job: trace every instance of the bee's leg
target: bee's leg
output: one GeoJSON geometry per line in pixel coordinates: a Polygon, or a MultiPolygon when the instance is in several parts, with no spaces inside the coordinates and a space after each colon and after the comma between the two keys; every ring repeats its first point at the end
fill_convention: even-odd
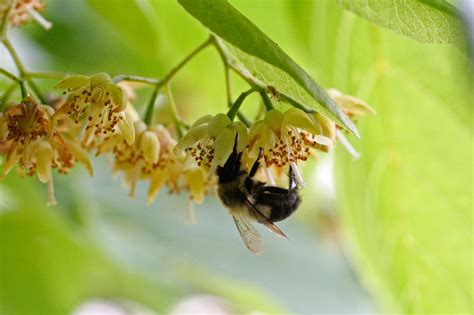
{"type": "Polygon", "coordinates": [[[264,192],[268,192],[274,194],[283,195],[287,195],[289,192],[289,190],[284,188],[273,186],[265,186],[263,190],[264,192]]]}
{"type": "Polygon", "coordinates": [[[260,166],[260,162],[259,162],[262,156],[262,148],[260,148],[259,154],[256,160],[253,165],[249,174],[249,177],[254,177],[260,166]]]}
{"type": "Polygon", "coordinates": [[[289,171],[289,175],[288,173],[289,179],[289,188],[287,189],[292,190],[297,189],[297,185],[296,176],[293,171],[292,167],[290,165],[289,171]]]}

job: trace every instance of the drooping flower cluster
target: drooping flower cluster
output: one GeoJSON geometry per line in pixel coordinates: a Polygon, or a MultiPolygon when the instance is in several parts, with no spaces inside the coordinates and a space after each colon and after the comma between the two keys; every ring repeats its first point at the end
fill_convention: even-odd
{"type": "MultiPolygon", "coordinates": [[[[282,175],[287,167],[292,168],[300,186],[304,183],[298,164],[307,160],[314,150],[329,152],[336,141],[337,127],[335,123],[319,113],[309,114],[300,109],[292,108],[284,112],[274,109],[268,110],[262,119],[256,121],[249,127],[239,121],[232,121],[227,114],[206,115],[195,121],[181,139],[177,139],[174,133],[162,124],[145,124],[136,112],[124,87],[115,83],[107,73],[99,73],[89,77],[77,75],[66,78],[56,85],[56,89],[63,91],[64,96],[56,106],[43,105],[31,97],[26,97],[19,103],[9,103],[0,114],[0,154],[5,158],[0,176],[5,177],[16,165],[21,174],[30,176],[37,175],[40,181],[49,185],[50,203],[54,203],[52,176],[53,170],[65,175],[76,163],[82,163],[91,176],[93,172],[88,156],[88,152],[95,152],[96,156],[108,154],[112,156],[112,169],[115,174],[121,174],[124,182],[130,191],[130,196],[134,196],[138,181],[149,182],[148,203],[152,202],[163,187],[167,187],[170,193],[188,192],[191,200],[200,203],[211,190],[216,168],[224,165],[234,150],[242,153],[242,161],[247,167],[259,159],[272,185],[272,171],[282,175]]],[[[351,96],[347,96],[335,90],[330,89],[329,93],[348,116],[352,118],[374,112],[367,104],[351,96]]]]}

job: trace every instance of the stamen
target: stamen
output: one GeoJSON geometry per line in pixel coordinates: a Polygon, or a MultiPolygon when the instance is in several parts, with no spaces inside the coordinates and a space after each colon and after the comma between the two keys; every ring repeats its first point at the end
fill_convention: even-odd
{"type": "Polygon", "coordinates": [[[305,185],[305,183],[300,170],[299,169],[299,168],[295,162],[290,162],[290,166],[292,169],[295,175],[298,186],[299,187],[304,187],[305,185]]]}
{"type": "Polygon", "coordinates": [[[133,198],[135,197],[136,189],[136,184],[139,173],[141,166],[138,162],[133,173],[133,176],[131,180],[131,185],[129,195],[129,197],[133,198]]]}
{"type": "Polygon", "coordinates": [[[354,160],[360,158],[360,153],[356,151],[356,150],[342,133],[338,129],[336,132],[336,136],[340,142],[349,153],[350,154],[351,154],[354,160]]]}
{"type": "Polygon", "coordinates": [[[206,179],[208,180],[206,181],[211,181],[211,180],[216,168],[216,165],[215,164],[211,164],[211,167],[210,168],[206,179]]]}
{"type": "Polygon", "coordinates": [[[51,176],[48,181],[48,201],[47,205],[49,206],[53,206],[57,204],[55,197],[54,189],[53,180],[52,176],[51,176]]]}
{"type": "Polygon", "coordinates": [[[49,30],[52,26],[53,24],[49,21],[47,20],[39,13],[33,8],[27,5],[25,7],[28,12],[33,19],[41,26],[46,30],[49,30]]]}
{"type": "Polygon", "coordinates": [[[264,170],[267,177],[268,183],[269,184],[272,186],[276,186],[276,183],[274,179],[273,175],[271,171],[268,167],[265,167],[264,170]]]}
{"type": "Polygon", "coordinates": [[[83,141],[85,137],[85,132],[89,122],[86,120],[85,120],[82,125],[80,130],[78,136],[79,141],[83,141]]]}

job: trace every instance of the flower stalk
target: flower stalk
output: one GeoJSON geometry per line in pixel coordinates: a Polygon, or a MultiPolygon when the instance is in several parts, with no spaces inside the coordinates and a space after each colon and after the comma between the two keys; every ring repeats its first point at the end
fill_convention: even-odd
{"type": "Polygon", "coordinates": [[[171,118],[175,126],[178,138],[178,140],[182,138],[183,135],[181,127],[181,123],[179,117],[179,116],[175,102],[172,93],[170,84],[166,84],[166,91],[168,102],[168,106],[171,118]]]}
{"type": "MultiPolygon", "coordinates": [[[[191,60],[200,52],[205,48],[209,46],[213,41],[212,37],[209,37],[208,39],[196,48],[190,53],[180,62],[173,68],[168,73],[164,78],[155,82],[151,80],[141,77],[123,76],[123,80],[130,79],[134,82],[136,78],[142,82],[154,84],[155,86],[149,102],[146,109],[144,121],[148,126],[152,121],[153,116],[155,103],[160,89],[171,81],[178,72],[191,60]]],[[[117,80],[121,79],[120,75],[117,80]]]]}
{"type": "Polygon", "coordinates": [[[232,104],[227,113],[227,115],[231,121],[233,121],[239,110],[239,109],[246,97],[256,91],[255,87],[250,89],[240,94],[240,95],[233,104],[232,104]]]}

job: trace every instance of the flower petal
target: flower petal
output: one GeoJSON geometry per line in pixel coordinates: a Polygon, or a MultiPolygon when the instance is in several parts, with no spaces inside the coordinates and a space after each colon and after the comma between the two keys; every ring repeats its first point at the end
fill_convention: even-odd
{"type": "Polygon", "coordinates": [[[235,131],[229,128],[225,128],[219,135],[216,139],[215,144],[215,151],[214,158],[212,162],[211,169],[215,169],[215,167],[219,166],[223,166],[229,157],[233,150],[235,139],[235,131]]]}
{"type": "Polygon", "coordinates": [[[125,111],[125,112],[118,113],[121,118],[118,124],[118,127],[125,140],[127,144],[132,145],[134,143],[135,139],[135,132],[134,125],[132,121],[132,119],[128,111],[125,111]]]}
{"type": "Polygon", "coordinates": [[[139,149],[143,151],[143,153],[145,161],[151,164],[157,163],[159,158],[160,148],[160,144],[156,134],[151,131],[146,131],[141,134],[139,145],[139,149]]]}
{"type": "Polygon", "coordinates": [[[292,108],[284,113],[282,124],[282,128],[287,128],[285,127],[292,126],[298,128],[303,129],[314,134],[318,133],[316,128],[313,122],[310,118],[307,113],[306,113],[300,109],[292,108]]]}
{"type": "Polygon", "coordinates": [[[85,150],[71,135],[62,133],[64,134],[61,134],[62,138],[67,145],[68,148],[71,152],[75,159],[84,164],[84,165],[90,176],[93,176],[93,169],[91,163],[85,150]]]}
{"type": "Polygon", "coordinates": [[[209,114],[201,117],[192,124],[190,128],[196,127],[201,125],[209,123],[214,117],[214,116],[209,114]]]}
{"type": "Polygon", "coordinates": [[[74,75],[76,76],[71,76],[67,78],[63,79],[63,80],[56,84],[55,89],[66,90],[74,90],[78,89],[82,87],[86,87],[90,85],[90,79],[88,76],[78,75],[74,75]]]}
{"type": "Polygon", "coordinates": [[[124,111],[127,105],[127,95],[125,89],[120,86],[119,86],[115,84],[111,83],[106,86],[106,88],[109,94],[113,104],[115,105],[114,112],[119,112],[124,111]]]}
{"type": "Polygon", "coordinates": [[[161,172],[155,172],[152,178],[151,179],[149,188],[147,196],[147,204],[151,204],[156,197],[156,195],[166,182],[167,178],[166,174],[164,174],[161,172]]]}
{"type": "Polygon", "coordinates": [[[284,114],[277,110],[273,109],[273,110],[268,111],[265,116],[264,121],[266,124],[278,134],[280,133],[282,123],[284,115],[284,114]]]}
{"type": "Polygon", "coordinates": [[[314,119],[315,118],[317,123],[319,123],[321,130],[320,134],[321,133],[322,135],[328,137],[334,144],[336,137],[336,123],[319,113],[314,113],[314,119]]]}
{"type": "Polygon", "coordinates": [[[214,138],[216,138],[223,130],[225,128],[231,124],[232,122],[228,116],[224,114],[220,113],[219,113],[209,122],[208,127],[208,131],[209,137],[214,138]]]}
{"type": "Polygon", "coordinates": [[[51,167],[53,155],[53,151],[52,147],[50,143],[46,141],[40,141],[35,148],[36,168],[39,180],[43,183],[47,183],[51,176],[51,167]]]}
{"type": "Polygon", "coordinates": [[[368,114],[375,114],[375,110],[369,105],[365,102],[355,97],[350,95],[346,95],[335,89],[329,89],[327,92],[336,103],[338,105],[350,116],[360,116],[368,114]]]}
{"type": "Polygon", "coordinates": [[[174,154],[178,155],[185,149],[189,147],[190,147],[203,138],[208,136],[208,126],[206,124],[193,128],[189,129],[187,133],[184,136],[177,144],[174,149],[174,154]]]}
{"type": "Polygon", "coordinates": [[[112,80],[110,76],[106,73],[98,73],[90,77],[91,88],[93,89],[99,87],[103,87],[110,83],[112,83],[112,80]]]}
{"type": "Polygon", "coordinates": [[[200,204],[204,201],[206,180],[206,176],[201,168],[193,168],[184,172],[184,176],[189,189],[190,197],[191,195],[192,200],[199,204],[200,204]]]}
{"type": "Polygon", "coordinates": [[[232,123],[232,127],[236,130],[238,136],[237,137],[238,142],[237,145],[237,151],[239,152],[243,152],[247,146],[249,142],[249,137],[248,130],[245,124],[239,121],[232,123]]]}

